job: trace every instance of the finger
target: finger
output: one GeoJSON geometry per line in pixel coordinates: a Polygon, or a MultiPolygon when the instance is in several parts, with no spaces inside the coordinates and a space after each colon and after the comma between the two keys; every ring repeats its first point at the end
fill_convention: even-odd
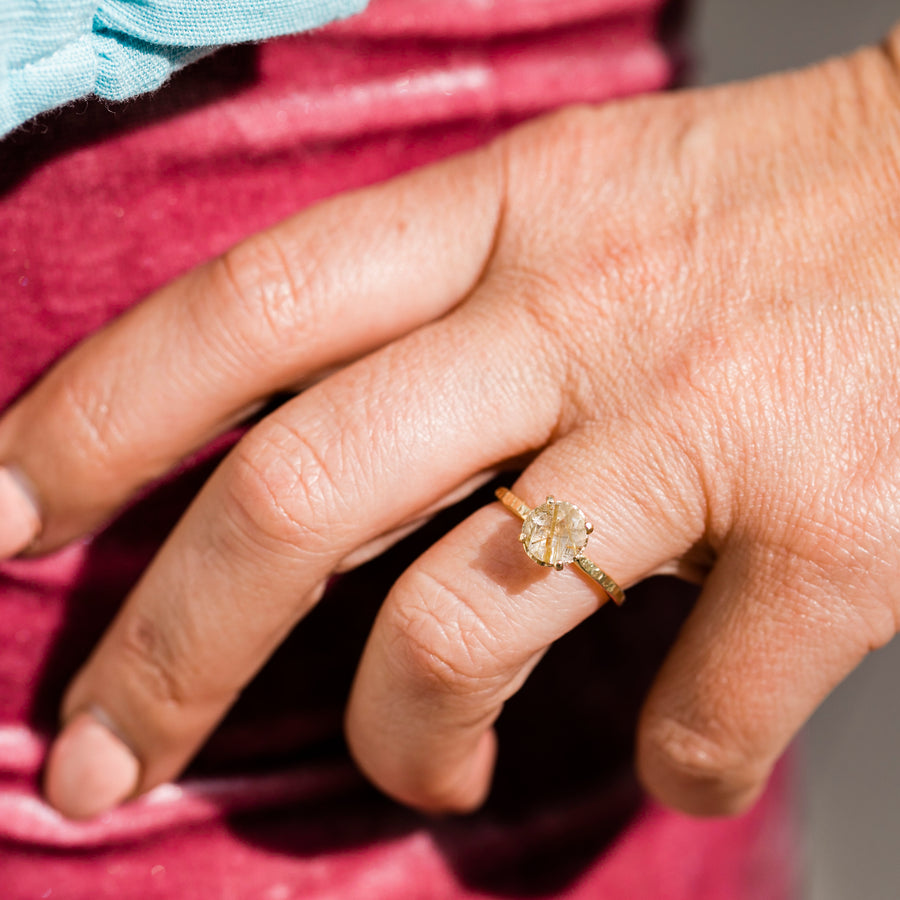
{"type": "Polygon", "coordinates": [[[638,765],[643,782],[662,802],[693,814],[727,814],[743,810],[757,797],[779,755],[828,692],[859,663],[867,652],[893,635],[893,617],[875,603],[867,609],[857,601],[866,577],[852,566],[823,565],[828,541],[823,539],[808,557],[798,554],[795,540],[781,546],[764,543],[741,544],[725,552],[709,578],[700,599],[663,666],[646,701],[639,728],[638,765]]]}
{"type": "Polygon", "coordinates": [[[338,563],[335,568],[336,574],[352,571],[387,551],[401,540],[423,527],[433,516],[470,496],[477,490],[500,474],[498,469],[492,468],[479,473],[447,493],[438,501],[425,510],[413,520],[398,527],[353,550],[338,563]]]}
{"type": "MultiPolygon", "coordinates": [[[[493,762],[494,740],[491,729],[505,702],[521,686],[548,646],[606,602],[602,590],[573,567],[561,572],[535,565],[524,553],[517,539],[523,524],[497,503],[470,517],[424,555],[399,579],[379,614],[360,663],[347,713],[347,737],[358,764],[383,790],[405,803],[431,811],[466,811],[479,805],[488,790],[493,762]]],[[[590,429],[555,444],[526,469],[514,492],[532,506],[541,503],[548,492],[577,504],[589,513],[594,527],[586,555],[611,574],[624,588],[686,552],[703,530],[699,492],[687,468],[680,469],[677,460],[665,471],[648,463],[663,448],[647,446],[646,436],[656,431],[644,426],[618,428],[616,442],[606,440],[606,432],[590,429]]]]}
{"type": "Polygon", "coordinates": [[[94,813],[133,790],[143,790],[178,773],[245,684],[319,595],[328,576],[350,552],[426,510],[477,472],[543,443],[558,418],[557,394],[546,390],[543,403],[515,390],[516,376],[506,361],[514,357],[510,346],[529,339],[518,333],[496,334],[485,316],[464,309],[343,370],[286,404],[244,437],[200,493],[67,693],[63,713],[67,722],[93,710],[142,763],[139,784],[118,782],[102,798],[82,796],[77,787],[92,780],[82,770],[93,762],[66,733],[48,768],[47,791],[54,803],[72,816],[94,813]]]}
{"type": "Polygon", "coordinates": [[[491,252],[502,190],[502,176],[496,151],[483,150],[356,193],[336,197],[240,244],[225,255],[180,278],[77,347],[0,420],[0,461],[14,477],[0,475],[0,558],[29,547],[32,552],[45,552],[99,525],[139,487],[169,470],[178,460],[229,426],[258,400],[381,345],[446,312],[474,287],[491,252]]]}

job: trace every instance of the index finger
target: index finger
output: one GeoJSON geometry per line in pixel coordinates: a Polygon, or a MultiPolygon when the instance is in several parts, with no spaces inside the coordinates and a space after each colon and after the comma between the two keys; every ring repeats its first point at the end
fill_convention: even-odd
{"type": "Polygon", "coordinates": [[[46,552],[97,527],[137,490],[222,431],[256,401],[363,354],[444,313],[476,284],[490,254],[502,190],[502,171],[496,151],[485,149],[411,173],[396,180],[328,200],[246,241],[167,286],[74,349],[4,415],[0,423],[0,559],[24,550],[46,552]]]}

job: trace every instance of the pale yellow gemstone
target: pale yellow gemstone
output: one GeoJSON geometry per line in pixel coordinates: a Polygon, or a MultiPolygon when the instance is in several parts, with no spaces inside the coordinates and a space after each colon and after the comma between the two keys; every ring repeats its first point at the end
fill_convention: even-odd
{"type": "Polygon", "coordinates": [[[558,566],[570,563],[582,552],[587,543],[588,535],[586,518],[579,508],[567,502],[549,498],[546,502],[532,510],[525,520],[522,529],[522,543],[527,554],[535,561],[546,566],[558,566]]]}

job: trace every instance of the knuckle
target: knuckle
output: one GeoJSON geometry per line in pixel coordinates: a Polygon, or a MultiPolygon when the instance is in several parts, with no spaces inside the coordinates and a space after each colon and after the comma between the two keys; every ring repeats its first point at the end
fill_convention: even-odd
{"type": "Polygon", "coordinates": [[[114,415],[115,404],[105,381],[100,378],[99,383],[79,378],[77,373],[62,381],[60,397],[62,412],[61,420],[66,422],[66,428],[71,446],[76,448],[80,461],[100,473],[105,472],[126,444],[122,439],[121,431],[114,415]]]}
{"type": "Polygon", "coordinates": [[[481,694],[493,694],[505,679],[507,667],[500,658],[496,640],[487,624],[459,594],[439,577],[423,569],[410,573],[404,583],[398,585],[406,600],[390,607],[388,629],[397,651],[395,657],[424,689],[425,693],[438,693],[469,698],[481,694]]]}
{"type": "Polygon", "coordinates": [[[128,618],[123,630],[120,645],[129,681],[136,686],[142,696],[158,707],[186,706],[191,695],[191,680],[183,661],[177,654],[169,632],[148,616],[138,614],[128,618]]]}
{"type": "Polygon", "coordinates": [[[521,192],[533,196],[535,188],[542,184],[535,181],[535,173],[550,173],[556,165],[565,166],[567,172],[577,178],[581,172],[593,171],[602,155],[591,153],[590,148],[596,145],[598,109],[585,104],[573,104],[549,113],[538,121],[506,137],[504,143],[507,153],[507,170],[511,190],[516,197],[521,192]]]}
{"type": "Polygon", "coordinates": [[[703,814],[729,812],[742,808],[746,799],[765,776],[761,766],[736,743],[717,739],[671,717],[664,717],[642,724],[639,737],[638,758],[640,773],[648,787],[664,801],[687,811],[703,814]]]}
{"type": "Polygon", "coordinates": [[[323,452],[318,449],[310,438],[281,426],[270,426],[269,433],[264,435],[250,434],[241,441],[232,453],[225,479],[225,515],[227,523],[255,550],[266,549],[291,556],[327,554],[336,546],[335,528],[343,505],[323,452]]]}
{"type": "Polygon", "coordinates": [[[314,240],[311,246],[305,247],[302,261],[293,258],[275,230],[262,232],[228,250],[213,262],[213,276],[221,281],[236,304],[239,314],[236,318],[244,346],[251,351],[256,348],[269,360],[274,348],[284,347],[286,351],[296,352],[297,341],[309,330],[310,323],[318,321],[315,304],[324,293],[316,288],[323,266],[319,264],[314,240]]]}

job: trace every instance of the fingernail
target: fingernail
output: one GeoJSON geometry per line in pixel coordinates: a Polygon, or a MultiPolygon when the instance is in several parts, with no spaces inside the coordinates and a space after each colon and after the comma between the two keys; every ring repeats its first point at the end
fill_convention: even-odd
{"type": "Polygon", "coordinates": [[[120,804],[134,792],[138,783],[140,767],[137,759],[126,745],[90,713],[79,713],[65,728],[51,749],[47,765],[45,789],[49,802],[67,817],[74,819],[86,819],[94,817],[120,804]]]}
{"type": "Polygon", "coordinates": [[[0,467],[0,559],[6,559],[14,556],[29,546],[39,533],[41,523],[35,504],[18,477],[8,468],[0,467]]]}

